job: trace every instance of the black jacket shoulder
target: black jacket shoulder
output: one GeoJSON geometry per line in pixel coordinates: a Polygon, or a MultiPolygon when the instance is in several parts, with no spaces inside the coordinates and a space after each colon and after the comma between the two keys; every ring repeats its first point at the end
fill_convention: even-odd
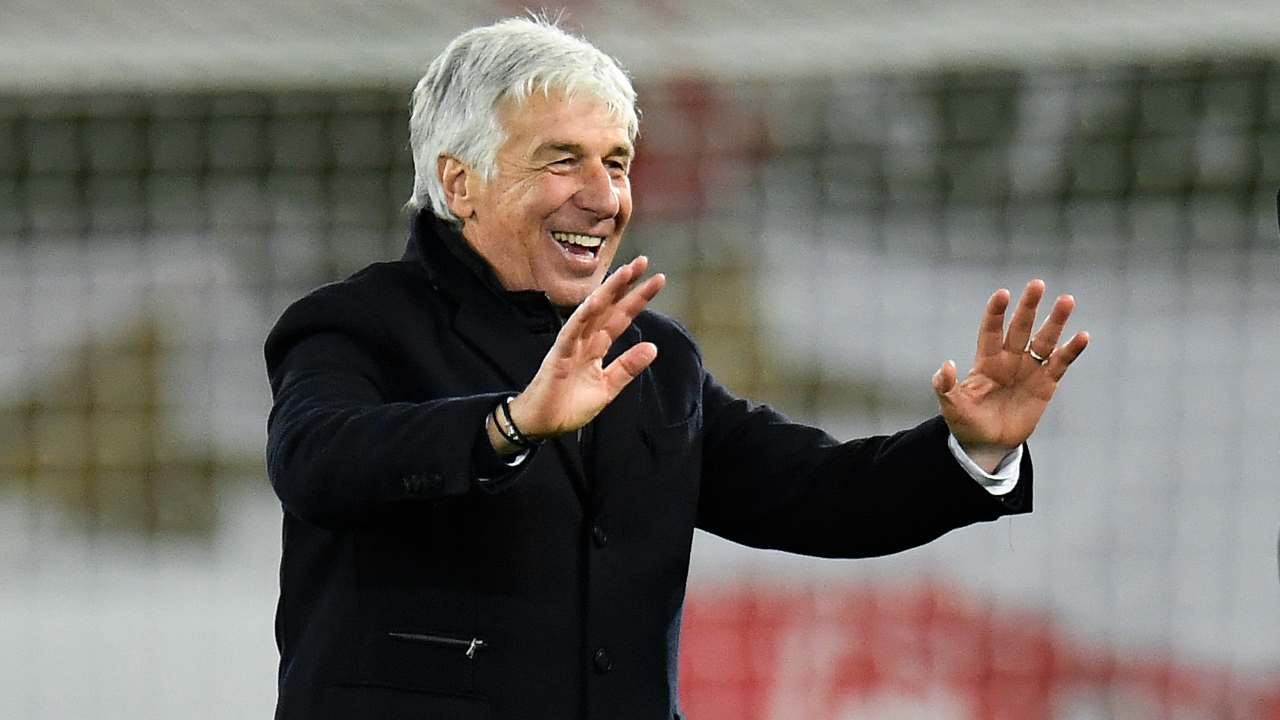
{"type": "Polygon", "coordinates": [[[395,261],[372,264],[344,279],[320,286],[287,307],[268,335],[265,344],[265,353],[268,372],[272,372],[299,341],[313,335],[325,333],[338,333],[349,336],[361,343],[379,350],[390,350],[396,344],[395,336],[387,322],[387,317],[398,317],[408,313],[421,314],[422,293],[435,293],[425,272],[415,262],[395,261]]]}

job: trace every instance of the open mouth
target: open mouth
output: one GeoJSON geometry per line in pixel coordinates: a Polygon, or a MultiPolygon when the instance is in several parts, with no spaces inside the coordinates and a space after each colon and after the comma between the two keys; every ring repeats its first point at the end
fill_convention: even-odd
{"type": "Polygon", "coordinates": [[[592,257],[597,256],[605,241],[604,237],[560,231],[551,231],[551,237],[570,253],[577,256],[586,257],[592,257]]]}

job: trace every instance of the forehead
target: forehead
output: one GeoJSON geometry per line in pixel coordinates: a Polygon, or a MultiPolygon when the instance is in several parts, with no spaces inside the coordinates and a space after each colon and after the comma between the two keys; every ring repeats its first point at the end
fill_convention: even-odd
{"type": "Polygon", "coordinates": [[[629,153],[633,150],[626,123],[617,113],[611,112],[607,104],[589,95],[577,95],[569,99],[555,92],[548,95],[538,92],[520,101],[507,101],[499,106],[498,116],[508,134],[504,149],[525,154],[532,154],[548,147],[559,145],[579,145],[592,151],[607,154],[619,148],[629,153]]]}

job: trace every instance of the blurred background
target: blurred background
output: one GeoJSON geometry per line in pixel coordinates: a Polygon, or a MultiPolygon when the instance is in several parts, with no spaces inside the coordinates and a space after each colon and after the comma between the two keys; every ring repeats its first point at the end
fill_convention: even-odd
{"type": "MultiPolygon", "coordinates": [[[[566,24],[622,60],[636,78],[644,119],[634,183],[638,211],[624,256],[645,251],[671,280],[658,305],[693,328],[715,373],[733,389],[842,436],[894,431],[935,412],[928,377],[948,357],[967,368],[979,313],[989,292],[1037,277],[1080,302],[1073,324],[1094,337],[1035,436],[1036,513],[955,532],[922,549],[875,561],[820,561],[746,549],[698,535],[683,640],[682,697],[693,719],[1280,719],[1280,481],[1278,189],[1280,185],[1280,7],[1273,0],[1090,2],[815,0],[787,5],[756,0],[568,2],[566,24]]],[[[292,3],[2,0],[0,13],[0,718],[250,718],[272,713],[277,656],[272,638],[281,517],[262,460],[269,397],[260,346],[278,312],[313,287],[402,252],[412,171],[406,132],[409,89],[430,60],[456,32],[523,11],[521,3],[322,0],[292,3]]]]}

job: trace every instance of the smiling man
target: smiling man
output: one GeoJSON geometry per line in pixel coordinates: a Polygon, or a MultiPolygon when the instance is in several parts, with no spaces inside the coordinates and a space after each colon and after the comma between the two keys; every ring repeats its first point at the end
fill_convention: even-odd
{"type": "Polygon", "coordinates": [[[319,289],[288,308],[267,339],[266,360],[275,402],[268,424],[268,472],[284,509],[284,543],[276,633],[281,656],[277,718],[480,718],[649,720],[680,717],[676,681],[680,624],[693,530],[698,527],[747,545],[829,557],[864,557],[913,548],[957,527],[1031,509],[1031,464],[1024,446],[1068,367],[1088,343],[1083,332],[1058,346],[1074,300],[1060,296],[1039,331],[1032,331],[1044,284],[1029,282],[1005,330],[1008,291],[993,293],[981,320],[974,369],[962,381],[948,362],[932,378],[942,414],[895,435],[842,441],[730,394],[705,368],[695,342],[680,325],[644,308],[666,282],[640,257],[609,272],[632,211],[629,172],[638,125],[633,87],[615,62],[586,42],[539,20],[517,19],[463,33],[436,58],[414,92],[410,132],[415,164],[412,227],[405,256],[319,289]]]}

